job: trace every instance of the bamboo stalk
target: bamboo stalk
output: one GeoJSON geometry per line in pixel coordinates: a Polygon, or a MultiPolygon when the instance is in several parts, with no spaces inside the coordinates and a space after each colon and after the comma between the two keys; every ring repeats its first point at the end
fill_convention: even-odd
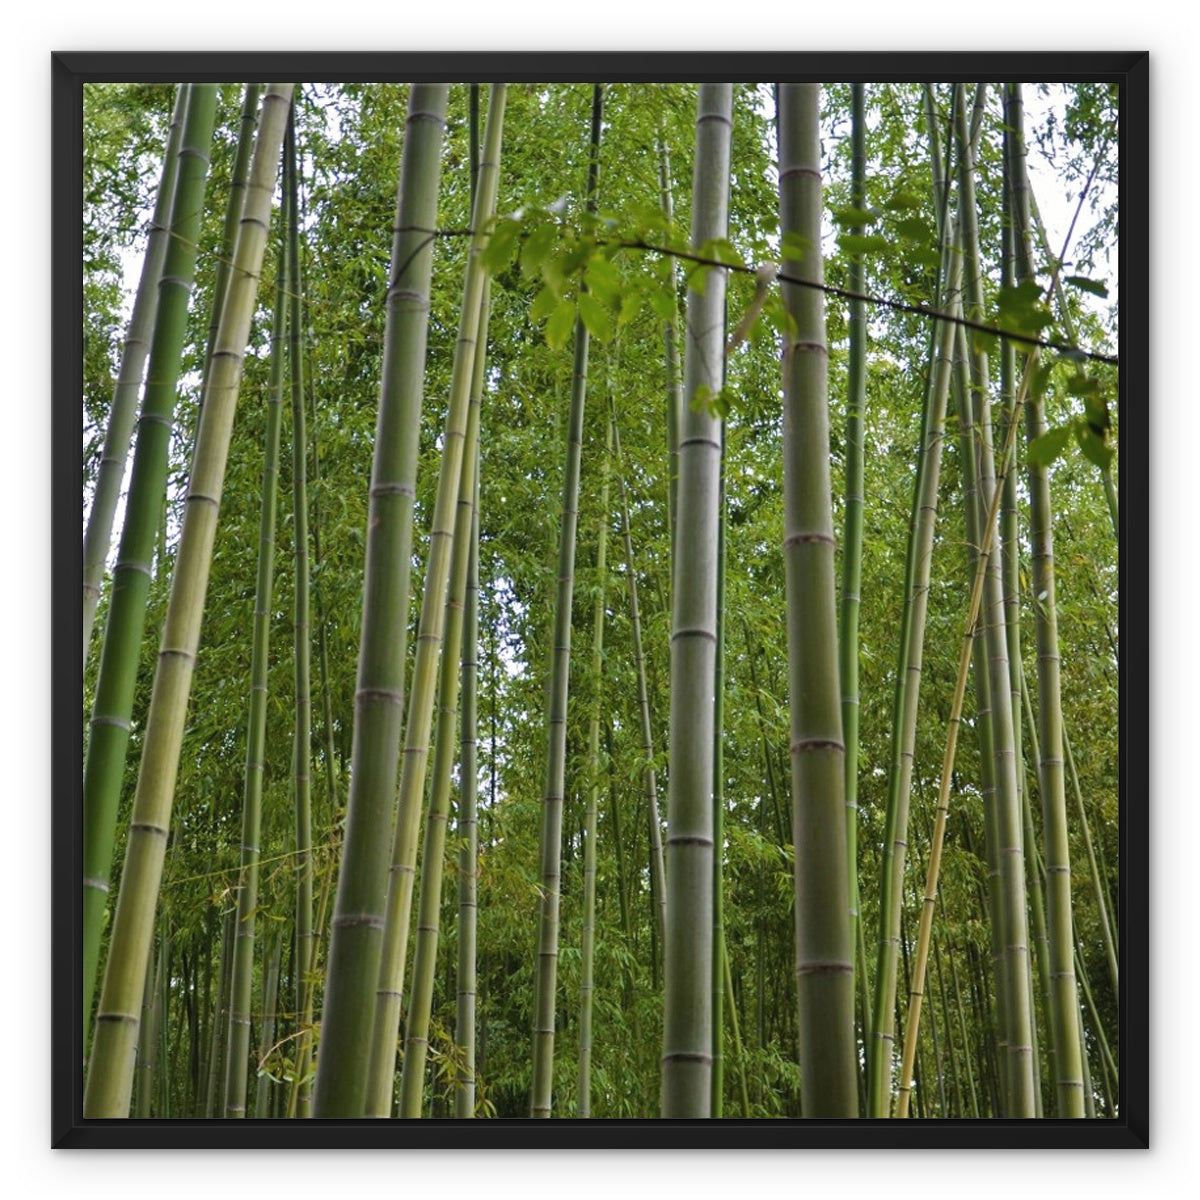
{"type": "Polygon", "coordinates": [[[329,954],[313,1108],[315,1116],[359,1117],[365,1113],[371,1033],[383,937],[389,847],[404,704],[404,671],[416,465],[418,451],[433,241],[427,231],[436,227],[438,179],[448,86],[414,84],[410,93],[391,262],[380,397],[370,489],[362,627],[358,665],[350,790],[329,954]]]}
{"type": "MultiPolygon", "coordinates": [[[[475,1117],[477,972],[478,846],[477,688],[478,684],[480,442],[479,438],[475,446],[475,481],[466,586],[461,673],[461,753],[458,831],[460,846],[458,866],[458,957],[455,1037],[460,1053],[455,1092],[455,1116],[461,1119],[475,1117]]],[[[471,200],[473,210],[477,184],[480,134],[479,125],[479,85],[472,83],[469,89],[469,121],[471,200]]],[[[481,314],[482,326],[487,327],[488,312],[481,314]]]]}
{"type": "MultiPolygon", "coordinates": [[[[573,586],[583,420],[587,381],[589,337],[581,317],[576,318],[574,334],[574,360],[559,544],[553,642],[547,716],[547,752],[541,835],[541,898],[535,990],[530,1115],[536,1118],[550,1117],[552,1105],[563,812],[573,586]]],[[[594,214],[597,204],[602,108],[602,88],[596,84],[593,97],[586,209],[594,214]]]]}
{"type": "MultiPolygon", "coordinates": [[[[664,946],[664,1025],[661,1114],[667,1119],[710,1116],[712,1031],[713,689],[715,667],[718,498],[721,418],[710,411],[704,395],[716,395],[721,384],[725,271],[713,269],[702,291],[689,287],[684,365],[684,400],[678,447],[679,476],[672,592],[668,834],[666,852],[667,897],[664,946]]],[[[691,242],[696,248],[727,233],[732,100],[730,84],[701,84],[698,103],[691,242]]]]}
{"type": "Polygon", "coordinates": [[[179,163],[179,153],[190,84],[178,85],[158,191],[116,381],[83,544],[83,663],[87,665],[95,616],[114,519],[135,424],[137,405],[155,324],[161,280],[168,247],[170,221],[179,163]]]}
{"type": "Polygon", "coordinates": [[[606,420],[606,446],[602,464],[596,562],[597,580],[593,610],[593,638],[590,673],[593,690],[591,714],[589,720],[587,768],[588,792],[584,836],[584,876],[579,1023],[578,1117],[591,1117],[591,1076],[595,941],[598,809],[600,782],[600,726],[603,685],[604,625],[607,596],[607,548],[610,463],[613,447],[613,423],[606,420]]]}
{"type": "MultiPolygon", "coordinates": [[[[1055,595],[1051,501],[1047,469],[1028,458],[1027,473],[1031,514],[1030,534],[1038,668],[1039,790],[1042,802],[1047,878],[1047,900],[1052,986],[1050,1012],[1056,1056],[1058,1114],[1063,1117],[1084,1117],[1082,1066],[1079,1053],[1078,998],[1073,965],[1074,934],[1073,929],[1070,862],[1063,764],[1060,670],[1055,595]]],[[[1019,85],[1008,85],[1006,92],[1006,128],[1010,144],[1017,272],[1021,280],[1032,277],[1032,253],[1027,185],[1025,179],[1022,100],[1019,85]]],[[[1027,436],[1031,442],[1047,430],[1040,394],[1027,395],[1025,410],[1027,436]]]]}
{"type": "MultiPolygon", "coordinates": [[[[795,854],[795,901],[802,1112],[805,1117],[857,1117],[857,1057],[854,1018],[853,943],[850,932],[843,736],[837,650],[836,591],[830,479],[824,296],[816,289],[784,284],[784,303],[796,327],[785,339],[783,370],[784,404],[784,498],[793,819],[795,854]]],[[[799,234],[812,249],[790,271],[821,284],[821,194],[818,84],[780,84],[779,89],[780,200],[781,231],[799,234]]]]}
{"type": "MultiPolygon", "coordinates": [[[[845,428],[844,524],[839,639],[838,645],[844,751],[847,865],[850,893],[850,934],[852,946],[858,942],[859,906],[857,832],[858,824],[859,690],[858,669],[859,647],[859,612],[861,599],[864,487],[864,427],[867,325],[864,301],[857,299],[849,301],[849,352],[845,428]]],[[[851,207],[865,209],[866,140],[864,84],[851,84],[851,207]]],[[[854,255],[849,264],[849,289],[861,296],[865,291],[865,272],[862,256],[854,255]]],[[[868,1010],[864,1009],[864,1044],[872,1042],[867,1026],[871,1023],[868,1010]]],[[[858,225],[851,231],[861,236],[866,229],[858,225]]]]}
{"type": "Polygon", "coordinates": [[[422,875],[412,987],[406,1027],[400,1105],[401,1117],[420,1117],[438,943],[445,842],[454,756],[463,631],[463,620],[470,555],[478,457],[480,411],[486,353],[486,323],[489,287],[485,279],[476,342],[453,539],[452,560],[443,622],[444,636],[438,688],[438,720],[429,809],[422,853],[422,875]]]}
{"type": "Polygon", "coordinates": [[[237,894],[237,911],[232,969],[230,1016],[224,1078],[224,1115],[233,1118],[245,1117],[255,925],[257,916],[263,780],[265,766],[270,630],[270,617],[272,613],[277,490],[282,420],[283,367],[288,315],[289,265],[286,250],[292,195],[285,185],[281,221],[283,233],[276,271],[275,305],[271,337],[271,365],[266,402],[267,420],[263,466],[257,571],[252,638],[245,770],[243,789],[242,838],[237,894]]]}
{"type": "MultiPolygon", "coordinates": [[[[995,537],[997,516],[1002,493],[1001,488],[994,488],[983,528],[965,626],[948,726],[947,743],[943,761],[933,837],[930,848],[904,1044],[896,1116],[901,1119],[907,1115],[913,1068],[939,870],[947,820],[954,761],[970,662],[974,650],[975,630],[980,614],[989,554],[995,537]]],[[[1030,382],[1036,355],[1030,355],[1012,407],[1014,413],[1023,401],[1030,382]]],[[[1009,413],[1007,438],[1002,457],[1001,475],[1008,471],[1015,438],[1016,424],[1009,413]]]]}
{"type": "MultiPolygon", "coordinates": [[[[939,323],[934,330],[934,362],[924,407],[921,448],[914,487],[906,570],[905,601],[894,702],[893,733],[881,875],[879,948],[877,961],[871,1052],[868,1059],[868,1112],[871,1117],[884,1117],[890,1114],[894,1063],[897,960],[909,821],[909,807],[924,650],[924,642],[941,461],[956,332],[951,323],[939,323]]],[[[949,219],[943,244],[943,293],[952,305],[961,283],[961,257],[949,219]]]]}
{"type": "MultiPolygon", "coordinates": [[[[660,811],[658,802],[652,726],[632,539],[629,501],[615,403],[610,395],[610,414],[614,451],[618,472],[627,579],[630,599],[630,617],[635,669],[637,676],[643,762],[643,773],[648,810],[649,850],[651,894],[657,936],[661,939],[664,927],[666,896],[660,811]]],[[[628,919],[625,913],[623,923],[628,932],[628,919]]]]}
{"type": "Polygon", "coordinates": [[[142,409],[139,420],[123,530],[114,571],[84,769],[83,818],[83,1046],[87,1050],[99,961],[102,924],[108,900],[118,809],[127,753],[156,536],[165,504],[169,446],[193,276],[216,101],[215,85],[191,85],[188,94],[171,215],[171,235],[158,285],[159,294],[142,409]]]}

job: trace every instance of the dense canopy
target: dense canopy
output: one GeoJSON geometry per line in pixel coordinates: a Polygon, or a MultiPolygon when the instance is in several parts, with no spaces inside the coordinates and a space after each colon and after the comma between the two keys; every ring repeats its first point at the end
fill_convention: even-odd
{"type": "Polygon", "coordinates": [[[87,84],[84,90],[84,1115],[163,1117],[1118,1117],[1118,703],[1117,88],[1112,84],[357,84],[87,84]]]}

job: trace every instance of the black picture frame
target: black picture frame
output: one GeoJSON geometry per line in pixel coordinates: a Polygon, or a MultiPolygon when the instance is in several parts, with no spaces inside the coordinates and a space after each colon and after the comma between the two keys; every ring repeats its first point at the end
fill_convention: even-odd
{"type": "Polygon", "coordinates": [[[1147,759],[1149,736],[1149,181],[1149,61],[1146,52],[1045,52],[929,53],[411,53],[59,53],[52,56],[53,287],[52,453],[54,753],[52,771],[52,1144],[57,1147],[168,1148],[461,1148],[464,1144],[497,1148],[902,1148],[1111,1149],[1149,1146],[1149,835],[1147,759]],[[462,1122],[87,1120],[82,1117],[81,1038],[77,1001],[81,988],[81,659],[76,608],[82,574],[78,488],[82,472],[78,400],[82,390],[82,227],[82,90],[85,83],[134,80],[148,82],[239,81],[247,78],[358,81],[752,81],[1111,81],[1120,86],[1119,189],[1121,318],[1119,335],[1121,432],[1119,611],[1123,648],[1120,689],[1120,1119],[1088,1121],[832,1121],[501,1120],[462,1122]]]}

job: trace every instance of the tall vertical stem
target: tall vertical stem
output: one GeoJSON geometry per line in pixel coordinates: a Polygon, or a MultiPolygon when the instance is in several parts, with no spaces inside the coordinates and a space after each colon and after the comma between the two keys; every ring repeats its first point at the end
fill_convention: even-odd
{"type": "Polygon", "coordinates": [[[139,419],[123,530],[114,571],[84,770],[83,819],[83,1041],[86,1054],[98,968],[102,925],[107,904],[121,788],[124,774],[156,537],[165,507],[169,448],[182,351],[186,334],[188,300],[192,287],[216,101],[216,85],[189,85],[171,215],[171,233],[158,286],[158,300],[145,390],[139,419]]]}
{"type": "Polygon", "coordinates": [[[267,398],[267,422],[263,467],[257,572],[252,638],[245,771],[243,793],[242,836],[232,970],[230,1014],[224,1080],[224,1116],[245,1117],[254,939],[258,901],[260,842],[268,696],[270,617],[272,613],[277,489],[281,435],[284,352],[289,287],[287,229],[291,214],[291,194],[285,183],[281,220],[283,235],[276,270],[275,306],[271,338],[271,359],[267,398]]]}
{"type": "Polygon", "coordinates": [[[234,272],[224,306],[196,440],[185,515],[150,706],[126,858],[100,1007],[96,1042],[85,1091],[85,1113],[94,1116],[124,1116],[128,1111],[137,1010],[167,841],[173,798],[234,416],[267,235],[284,128],[294,85],[284,84],[268,88],[234,260],[234,272]]]}
{"type": "Polygon", "coordinates": [[[169,224],[178,170],[178,157],[190,85],[182,84],[177,91],[154,210],[116,382],[83,545],[83,662],[87,663],[94,621],[116,509],[135,423],[138,399],[155,324],[160,283],[168,246],[169,224]]]}
{"type": "MultiPolygon", "coordinates": [[[[703,400],[721,389],[723,359],[725,272],[718,268],[708,274],[703,291],[689,287],[684,370],[684,405],[680,420],[678,505],[672,587],[671,686],[664,1002],[665,1006],[661,1113],[666,1119],[710,1116],[712,1029],[711,1018],[713,825],[713,689],[715,670],[718,529],[721,420],[703,400]]],[[[692,213],[691,244],[696,248],[727,233],[732,111],[732,85],[709,83],[699,87],[692,213]]]]}
{"type": "MultiPolygon", "coordinates": [[[[1074,940],[1071,900],[1071,879],[1064,777],[1059,655],[1056,612],[1051,501],[1047,469],[1028,458],[1027,472],[1031,517],[1030,534],[1038,665],[1039,790],[1042,802],[1047,879],[1047,909],[1052,981],[1051,1023],[1055,1048],[1056,1088],[1059,1116],[1079,1118],[1085,1116],[1078,1019],[1079,1003],[1073,966],[1074,940]]],[[[1017,271],[1021,280],[1032,278],[1032,253],[1023,132],[1023,109],[1019,84],[1006,87],[1006,130],[1010,140],[1017,271]]],[[[1045,432],[1046,424],[1040,393],[1035,389],[1027,395],[1025,410],[1027,436],[1031,441],[1045,432]]]]}
{"type": "Polygon", "coordinates": [[[584,883],[579,1028],[578,1115],[582,1118],[591,1116],[591,1075],[595,940],[597,827],[600,784],[600,727],[603,686],[604,621],[607,602],[607,552],[609,480],[613,438],[613,423],[606,420],[606,445],[602,467],[597,541],[595,598],[593,610],[593,638],[590,673],[593,690],[589,727],[587,772],[588,794],[584,835],[584,883]]]}
{"type": "Polygon", "coordinates": [[[350,790],[331,939],[313,1109],[317,1117],[358,1117],[364,1114],[375,996],[383,938],[389,844],[403,716],[413,506],[420,427],[433,239],[448,86],[413,85],[410,94],[391,260],[380,399],[370,489],[362,627],[358,665],[350,790]]]}
{"type": "MultiPolygon", "coordinates": [[[[535,994],[530,1115],[536,1118],[549,1117],[552,1104],[561,865],[562,815],[565,780],[566,728],[580,461],[588,360],[588,332],[581,318],[576,318],[574,340],[574,361],[558,557],[558,587],[555,611],[548,717],[548,743],[541,831],[541,904],[535,994]]],[[[590,151],[586,206],[589,212],[596,211],[599,176],[599,154],[602,119],[602,88],[596,84],[593,93],[590,151]]]]}
{"type": "MultiPolygon", "coordinates": [[[[803,1114],[807,1117],[854,1117],[858,1115],[852,943],[850,929],[843,743],[838,662],[827,390],[827,357],[823,295],[817,288],[784,284],[784,302],[796,328],[786,336],[783,363],[784,416],[783,445],[787,607],[800,1056],[803,1114]]],[[[818,285],[822,283],[819,85],[782,83],[779,87],[780,207],[782,232],[799,234],[811,249],[800,263],[789,264],[788,273],[818,285]]]]}

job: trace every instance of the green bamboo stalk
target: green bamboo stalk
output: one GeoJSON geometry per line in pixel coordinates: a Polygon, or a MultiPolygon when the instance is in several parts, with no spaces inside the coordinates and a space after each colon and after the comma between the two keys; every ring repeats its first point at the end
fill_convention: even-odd
{"type": "Polygon", "coordinates": [[[277,268],[269,382],[266,403],[267,417],[250,671],[251,677],[243,799],[242,840],[232,972],[230,1015],[224,1077],[224,1116],[245,1117],[254,939],[258,896],[263,779],[265,762],[270,620],[272,610],[277,490],[281,434],[283,375],[289,277],[286,247],[291,195],[285,185],[281,221],[283,232],[277,268]]]}
{"type": "MultiPolygon", "coordinates": [[[[630,617],[635,669],[637,673],[643,760],[643,773],[648,810],[649,848],[651,893],[655,927],[660,942],[664,931],[666,895],[660,813],[657,795],[657,782],[654,761],[653,735],[642,636],[631,528],[630,510],[615,403],[610,396],[610,419],[613,427],[612,436],[619,481],[627,579],[630,599],[630,617]]],[[[622,894],[623,924],[628,934],[628,919],[622,894]]],[[[615,838],[619,851],[620,841],[615,838]]]]}
{"type": "Polygon", "coordinates": [[[722,427],[718,486],[717,577],[716,632],[713,715],[713,908],[712,1043],[711,1116],[718,1120],[724,1116],[724,1043],[726,962],[724,916],[724,881],[723,877],[725,834],[724,749],[724,695],[726,531],[725,432],[722,427]]]}
{"type": "Polygon", "coordinates": [[[487,226],[496,206],[505,92],[495,84],[489,106],[485,151],[473,217],[474,235],[467,269],[443,442],[443,452],[431,531],[412,681],[390,871],[382,951],[378,974],[366,1100],[366,1115],[383,1117],[390,1115],[396,1044],[405,967],[422,800],[427,764],[438,658],[444,631],[444,606],[455,540],[455,513],[458,503],[485,276],[481,261],[487,226]]]}
{"type": "Polygon", "coordinates": [[[95,615],[119,496],[134,429],[139,394],[150,349],[169,237],[169,226],[179,161],[179,153],[190,84],[181,84],[177,89],[156,201],[114,391],[83,546],[83,663],[87,664],[95,615]]]}
{"type": "MultiPolygon", "coordinates": [[[[858,672],[859,646],[858,633],[862,570],[864,484],[864,425],[867,327],[864,300],[856,299],[849,301],[849,352],[845,428],[845,493],[840,622],[838,648],[843,732],[845,744],[844,777],[846,816],[847,869],[850,892],[850,943],[857,946],[859,919],[858,855],[857,848],[858,807],[857,798],[860,706],[858,672]]],[[[851,84],[851,207],[865,209],[866,138],[864,84],[851,84]]],[[[849,267],[849,290],[861,296],[865,290],[865,271],[862,256],[851,256],[849,267]]],[[[863,1044],[870,1044],[869,1017],[864,1021],[863,1044]]],[[[859,225],[852,232],[861,235],[866,229],[859,225]]]]}
{"type": "MultiPolygon", "coordinates": [[[[974,634],[972,669],[976,696],[976,718],[984,828],[986,883],[985,919],[988,929],[994,975],[998,981],[1003,973],[1003,938],[1000,926],[1001,893],[999,812],[996,797],[992,727],[991,678],[988,670],[986,641],[982,625],[977,625],[974,634]]],[[[954,400],[958,415],[959,457],[963,489],[968,569],[973,574],[977,567],[985,517],[979,502],[979,469],[973,419],[973,400],[967,363],[968,355],[965,333],[960,327],[956,332],[956,356],[954,364],[954,400]]],[[[1007,1021],[1005,1015],[1005,988],[997,985],[994,996],[996,1019],[996,1050],[1004,1057],[1007,1050],[1007,1021]]],[[[962,313],[959,296],[952,307],[956,316],[962,313]]],[[[1002,1086],[1007,1097],[1007,1079],[1006,1075],[1002,1086]]]]}
{"type": "Polygon", "coordinates": [[[317,1117],[359,1117],[364,1115],[371,1032],[383,936],[389,843],[403,715],[413,505],[419,438],[433,240],[429,232],[436,227],[440,158],[448,86],[415,84],[410,91],[388,294],[381,389],[370,490],[363,610],[348,809],[331,936],[313,1109],[317,1117]]]}
{"type": "MultiPolygon", "coordinates": [[[[443,622],[444,636],[438,685],[438,720],[430,799],[422,852],[422,872],[412,986],[406,1026],[399,1116],[410,1118],[420,1117],[438,943],[445,844],[454,758],[465,605],[478,460],[480,412],[486,355],[486,327],[489,281],[485,279],[473,359],[473,370],[453,535],[452,556],[443,622]]],[[[409,715],[416,711],[416,697],[409,715]]]]}
{"type": "MultiPolygon", "coordinates": [[[[1027,457],[1027,472],[1031,517],[1030,535],[1038,669],[1039,790],[1042,802],[1047,879],[1047,901],[1052,990],[1050,1013],[1056,1056],[1058,1116],[1080,1118],[1084,1116],[1082,1067],[1079,1054],[1078,998],[1073,966],[1074,937],[1071,900],[1071,878],[1063,761],[1059,655],[1056,612],[1051,499],[1047,469],[1027,457]]],[[[1017,271],[1020,280],[1032,278],[1032,252],[1020,85],[1008,85],[1006,92],[1006,130],[1010,140],[1017,271]]],[[[1027,436],[1031,441],[1045,432],[1046,424],[1041,396],[1036,390],[1027,396],[1025,408],[1027,436]]]]}
{"type": "MultiPolygon", "coordinates": [[[[480,440],[475,445],[475,478],[463,629],[461,703],[460,795],[458,813],[459,858],[458,891],[458,958],[456,1010],[456,1041],[460,1054],[455,1091],[455,1116],[462,1119],[475,1117],[478,874],[477,763],[477,696],[478,668],[480,440]]],[[[469,126],[472,209],[477,189],[479,149],[479,85],[472,83],[469,89],[469,126]]],[[[481,322],[486,329],[488,313],[481,314],[481,322]]]]}
{"type": "Polygon", "coordinates": [[[596,898],[596,847],[600,782],[600,724],[603,687],[604,622],[607,598],[607,548],[610,463],[613,447],[613,423],[606,420],[606,446],[602,463],[596,563],[597,580],[593,610],[593,639],[590,672],[593,688],[592,709],[589,721],[587,772],[588,799],[585,817],[584,850],[584,892],[583,899],[579,1030],[578,1117],[591,1117],[591,1076],[596,898]]]}
{"type": "MultiPolygon", "coordinates": [[[[827,354],[822,293],[815,288],[784,285],[784,302],[796,328],[785,339],[783,374],[784,398],[784,497],[793,818],[795,853],[795,900],[802,1114],[808,1118],[858,1116],[852,941],[850,933],[844,759],[838,662],[827,394],[827,354]]],[[[779,84],[780,231],[800,235],[811,250],[788,271],[816,284],[822,283],[819,85],[779,84]]]]}
{"type": "Polygon", "coordinates": [[[161,930],[157,954],[147,958],[147,968],[138,1041],[136,1064],[136,1101],[135,1114],[138,1119],[149,1119],[152,1115],[159,1036],[162,1030],[162,998],[165,985],[168,954],[168,933],[165,922],[160,922],[161,930]]]}
{"type": "MultiPolygon", "coordinates": [[[[300,1114],[311,1116],[310,1065],[311,1067],[314,998],[318,981],[318,973],[315,965],[305,976],[298,1022],[302,1030],[310,1035],[301,1039],[286,1104],[286,1116],[290,1119],[300,1114]],[[308,1106],[308,1112],[302,1108],[302,1102],[308,1106]]],[[[314,924],[315,931],[324,930],[331,890],[333,862],[329,859],[321,874],[322,882],[314,924]]],[[[313,951],[314,961],[319,958],[320,947],[314,937],[313,951]]]]}
{"type": "MultiPolygon", "coordinates": [[[[541,833],[541,897],[534,1014],[530,1116],[537,1118],[549,1118],[552,1104],[563,809],[572,607],[581,446],[588,366],[589,331],[577,316],[574,334],[574,359],[557,570],[558,588],[556,598],[547,718],[548,741],[541,833]]],[[[596,212],[603,96],[601,85],[595,85],[593,96],[589,167],[586,196],[587,212],[596,212]]]]}
{"type": "MultiPolygon", "coordinates": [[[[307,438],[305,412],[303,318],[299,239],[299,191],[295,135],[295,110],[294,105],[285,141],[284,168],[285,185],[290,197],[290,222],[287,228],[287,252],[290,262],[289,360],[292,426],[293,532],[295,575],[293,602],[293,630],[295,707],[292,766],[295,825],[296,913],[295,931],[296,945],[295,1000],[301,1023],[297,1058],[307,1064],[311,1048],[311,1011],[304,1011],[307,978],[315,967],[315,938],[312,921],[313,883],[311,796],[311,660],[307,476],[307,438]]],[[[307,1074],[301,1076],[298,1115],[308,1117],[311,1102],[307,1074]]]]}
{"type": "MultiPolygon", "coordinates": [[[[946,747],[943,759],[934,829],[927,866],[925,886],[903,1050],[896,1117],[907,1117],[934,910],[937,893],[937,883],[948,815],[953,768],[969,669],[975,650],[975,630],[980,617],[990,554],[995,538],[1001,490],[994,488],[982,528],[950,713],[946,747]]],[[[1030,354],[1013,406],[1014,413],[1023,401],[1037,356],[1030,354]]],[[[1008,471],[1015,438],[1016,425],[1009,413],[1007,438],[1002,457],[1002,474],[1008,471]]]]}
{"type": "MultiPolygon", "coordinates": [[[[921,442],[914,488],[906,569],[905,598],[894,699],[893,732],[880,890],[880,930],[875,985],[871,1052],[868,1058],[868,1113],[873,1117],[889,1116],[892,1094],[898,954],[909,819],[909,807],[924,650],[924,640],[946,411],[953,366],[955,327],[943,321],[934,330],[934,363],[924,405],[921,442]]],[[[942,294],[952,305],[960,287],[961,258],[951,221],[947,221],[943,247],[942,294]]]]}
{"type": "Polygon", "coordinates": [[[1119,995],[1117,945],[1113,931],[1107,893],[1097,861],[1069,738],[1064,726],[1063,733],[1063,743],[1086,852],[1089,860],[1089,866],[1105,950],[1110,984],[1114,995],[1119,995]]]}
{"type": "MultiPolygon", "coordinates": [[[[701,291],[689,286],[684,364],[684,399],[678,442],[679,477],[672,592],[668,830],[666,854],[667,895],[664,956],[664,1028],[661,1113],[666,1119],[710,1116],[712,1028],[711,1002],[713,839],[713,686],[715,666],[720,440],[721,418],[709,409],[706,397],[718,394],[722,380],[725,271],[713,269],[701,291]]],[[[699,87],[692,211],[691,244],[696,247],[727,234],[732,105],[732,85],[708,83],[699,87]]]]}
{"type": "MultiPolygon", "coordinates": [[[[1000,907],[992,916],[998,921],[1002,944],[1002,968],[1009,1088],[1008,1103],[1013,1117],[1033,1116],[1034,1096],[1029,1006],[1029,972],[1025,872],[1015,758],[1015,745],[999,551],[994,549],[985,556],[988,564],[983,621],[989,671],[991,719],[999,840],[997,849],[1001,875],[1000,907]]],[[[966,316],[980,321],[984,312],[973,160],[961,83],[957,127],[959,155],[959,206],[965,260],[964,289],[966,316]]],[[[979,439],[979,482],[981,506],[989,507],[996,484],[989,409],[988,365],[986,353],[975,339],[969,357],[976,434],[979,439]]]]}
{"type": "Polygon", "coordinates": [[[259,115],[258,110],[263,85],[251,83],[246,86],[241,114],[239,134],[233,167],[221,241],[216,254],[216,268],[214,280],[212,309],[205,354],[201,393],[206,389],[213,350],[216,344],[220,317],[229,285],[230,269],[245,200],[252,148],[259,115]]]}
{"type": "Polygon", "coordinates": [[[456,1040],[460,1053],[460,1067],[456,1078],[455,1115],[459,1118],[473,1118],[475,1109],[477,966],[478,854],[477,786],[477,715],[479,548],[479,443],[476,447],[475,490],[463,636],[460,795],[458,815],[459,862],[458,970],[457,975],[456,1040]]]}
{"type": "Polygon", "coordinates": [[[225,911],[223,919],[221,948],[218,969],[218,987],[209,1030],[209,1050],[207,1083],[203,1116],[209,1120],[219,1115],[224,1077],[224,1056],[227,1036],[234,941],[236,926],[236,908],[225,911]]]}
{"type": "Polygon", "coordinates": [[[721,960],[723,967],[725,989],[731,1000],[729,1008],[730,1022],[738,1071],[743,1118],[749,1119],[751,1115],[744,1049],[740,1031],[740,1026],[737,1013],[737,1005],[734,999],[734,991],[728,944],[723,932],[721,950],[721,960]]]}
{"type": "MultiPolygon", "coordinates": [[[[666,372],[666,394],[665,398],[668,462],[668,526],[671,536],[673,553],[678,504],[679,458],[679,432],[683,418],[683,381],[679,366],[676,319],[664,321],[664,345],[666,372]]],[[[659,158],[660,203],[668,225],[673,222],[673,203],[670,170],[669,150],[665,137],[660,137],[659,158]]],[[[676,291],[676,277],[674,259],[667,255],[664,265],[665,286],[669,287],[674,307],[676,291]]]]}
{"type": "Polygon", "coordinates": [[[114,572],[84,769],[83,822],[83,1045],[87,1049],[103,922],[108,896],[118,808],[127,751],[156,536],[165,504],[169,449],[176,390],[187,323],[187,304],[192,285],[216,102],[215,85],[191,85],[189,89],[171,219],[171,232],[158,289],[159,297],[121,540],[114,572]]]}
{"type": "Polygon", "coordinates": [[[268,934],[264,941],[263,993],[255,1103],[255,1117],[261,1119],[271,1116],[271,1107],[274,1088],[273,1081],[264,1066],[273,1046],[277,1015],[278,989],[282,951],[282,938],[268,934]]]}
{"type": "Polygon", "coordinates": [[[148,718],[126,857],[84,1099],[84,1115],[115,1117],[128,1115],[140,996],[164,857],[184,727],[244,351],[248,341],[286,119],[294,84],[281,84],[268,87],[235,256],[235,268],[223,313],[195,447],[185,515],[148,718]]]}

